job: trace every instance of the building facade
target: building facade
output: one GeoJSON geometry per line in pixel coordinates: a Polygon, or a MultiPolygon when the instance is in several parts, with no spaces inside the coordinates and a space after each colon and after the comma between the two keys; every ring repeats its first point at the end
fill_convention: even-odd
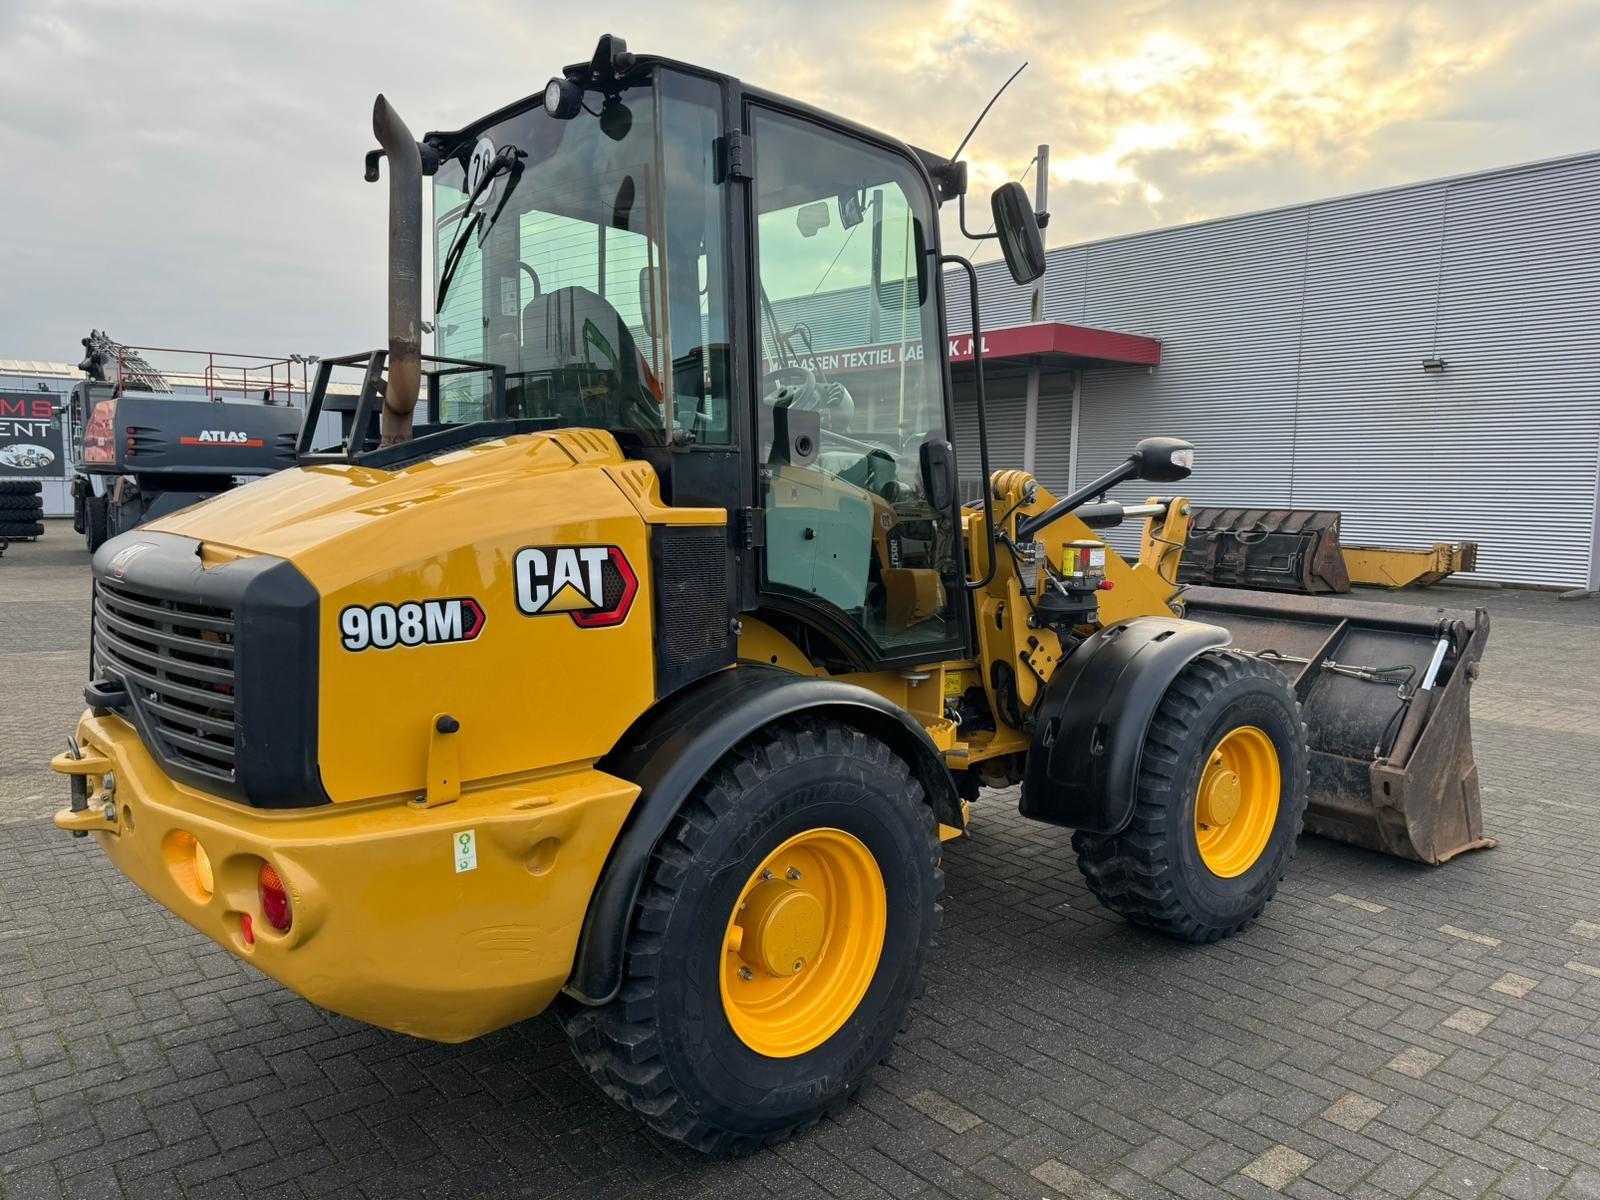
{"type": "MultiPolygon", "coordinates": [[[[992,462],[1030,464],[1045,485],[1060,492],[1109,468],[1141,437],[1160,433],[1189,438],[1198,446],[1197,471],[1184,489],[1204,504],[1339,509],[1347,542],[1417,547],[1448,540],[1479,543],[1479,578],[1568,587],[1600,587],[1596,518],[1600,493],[1600,153],[1593,153],[1051,250],[1039,316],[1047,322],[1140,335],[1160,342],[1159,366],[1106,364],[1063,371],[1009,358],[995,364],[989,404],[992,462]]],[[[1017,326],[1033,319],[1037,301],[995,262],[979,268],[984,327],[1017,326]]],[[[975,459],[970,381],[958,384],[956,441],[968,474],[975,459]]],[[[966,281],[959,274],[945,280],[951,330],[968,329],[966,281]]],[[[1142,495],[1138,484],[1119,489],[1119,498],[1142,495]]]]}

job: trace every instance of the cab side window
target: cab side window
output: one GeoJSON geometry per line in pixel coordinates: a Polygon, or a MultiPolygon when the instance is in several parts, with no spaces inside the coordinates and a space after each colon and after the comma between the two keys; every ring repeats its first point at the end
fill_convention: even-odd
{"type": "Polygon", "coordinates": [[[794,117],[755,109],[758,309],[762,373],[757,428],[767,523],[766,584],[829,605],[859,627],[888,656],[959,637],[953,598],[959,593],[953,515],[930,507],[920,472],[923,444],[946,438],[945,408],[928,246],[933,212],[925,183],[905,158],[794,117]]]}

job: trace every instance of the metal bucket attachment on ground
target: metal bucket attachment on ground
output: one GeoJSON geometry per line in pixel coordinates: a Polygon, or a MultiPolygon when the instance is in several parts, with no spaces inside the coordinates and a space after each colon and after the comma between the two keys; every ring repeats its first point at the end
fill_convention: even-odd
{"type": "Polygon", "coordinates": [[[1475,572],[1477,565],[1477,544],[1472,542],[1437,543],[1427,550],[1373,546],[1343,546],[1343,559],[1352,582],[1394,589],[1432,586],[1455,572],[1475,572]]]}
{"type": "Polygon", "coordinates": [[[1315,594],[1350,592],[1350,582],[1340,545],[1340,512],[1325,510],[1217,508],[1191,506],[1192,523],[1178,577],[1178,582],[1315,594]]]}
{"type": "Polygon", "coordinates": [[[1482,610],[1432,608],[1340,598],[1285,595],[1207,587],[1191,587],[1182,596],[1188,618],[1221,626],[1232,634],[1232,646],[1275,663],[1292,682],[1303,709],[1310,749],[1311,796],[1304,827],[1312,833],[1436,865],[1468,850],[1495,845],[1482,831],[1479,787],[1471,740],[1469,691],[1488,637],[1488,614],[1482,610]]]}

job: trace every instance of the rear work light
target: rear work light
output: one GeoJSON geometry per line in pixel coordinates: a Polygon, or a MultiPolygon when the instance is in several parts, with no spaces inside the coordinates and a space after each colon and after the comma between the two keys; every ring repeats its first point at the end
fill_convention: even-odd
{"type": "Polygon", "coordinates": [[[202,904],[211,901],[215,888],[215,874],[211,858],[203,846],[193,834],[185,830],[173,830],[163,839],[162,849],[171,877],[180,889],[193,901],[202,904]]]}
{"type": "Polygon", "coordinates": [[[288,932],[292,923],[292,910],[287,890],[278,872],[270,863],[263,862],[258,873],[258,890],[263,917],[272,928],[280,933],[288,932]]]}
{"type": "Polygon", "coordinates": [[[195,840],[193,846],[193,865],[195,882],[199,890],[207,897],[212,895],[215,885],[213,868],[209,856],[199,841],[195,840]]]}

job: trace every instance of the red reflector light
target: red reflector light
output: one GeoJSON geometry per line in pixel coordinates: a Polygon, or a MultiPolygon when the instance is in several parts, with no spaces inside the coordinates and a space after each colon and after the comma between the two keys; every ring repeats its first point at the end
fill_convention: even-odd
{"type": "Polygon", "coordinates": [[[247,946],[253,945],[255,940],[253,930],[253,922],[250,914],[241,914],[241,931],[244,942],[247,946]]]}
{"type": "Polygon", "coordinates": [[[270,863],[263,863],[258,874],[258,889],[263,916],[277,933],[285,933],[290,929],[292,922],[292,912],[286,888],[279,874],[270,863]]]}

